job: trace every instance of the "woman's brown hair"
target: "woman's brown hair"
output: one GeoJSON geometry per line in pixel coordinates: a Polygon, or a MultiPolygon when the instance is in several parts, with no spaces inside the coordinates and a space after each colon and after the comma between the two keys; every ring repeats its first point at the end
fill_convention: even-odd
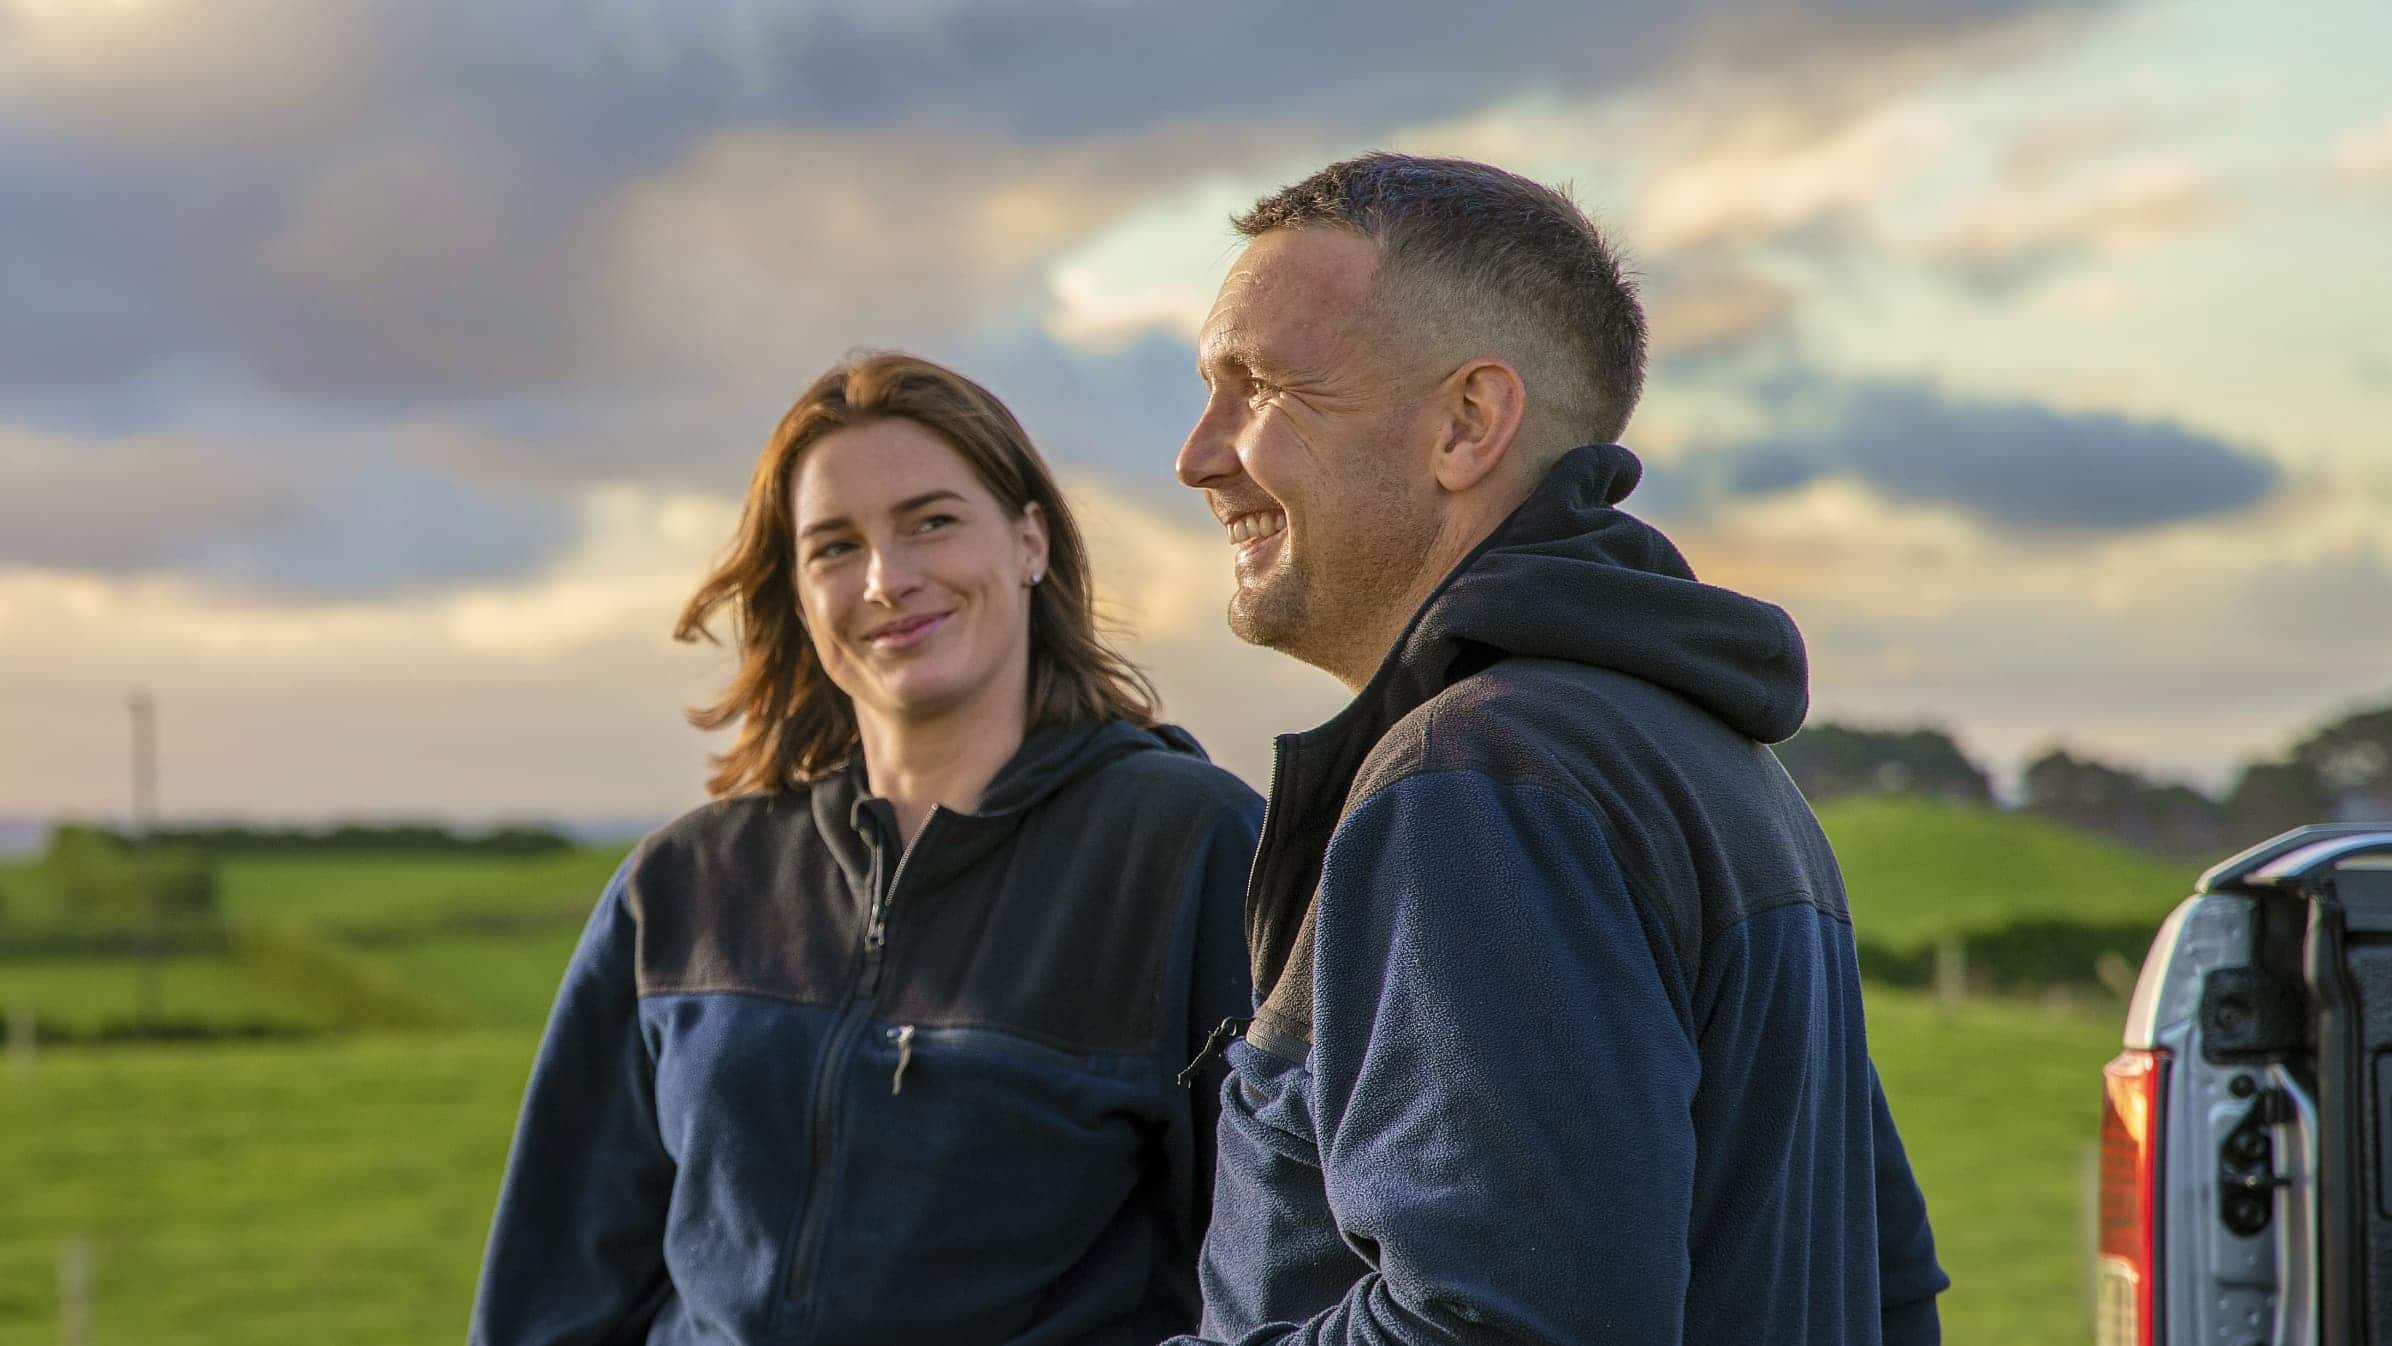
{"type": "Polygon", "coordinates": [[[858,731],[851,701],[824,673],[800,612],[791,495],[795,468],[808,447],[836,431],[898,417],[935,432],[965,458],[983,484],[1017,518],[1034,502],[1043,513],[1050,542],[1045,579],[1031,591],[1028,727],[1119,719],[1154,725],[1159,699],[1149,679],[1102,638],[1085,547],[1063,497],[1024,429],[1001,401],[980,385],[934,362],[899,353],[872,353],[836,365],[815,380],[781,419],[755,467],[736,536],[678,618],[675,639],[716,641],[710,621],[728,607],[740,666],[720,699],[687,712],[691,723],[707,731],[738,723],[736,743],[717,758],[708,785],[714,795],[781,790],[836,769],[857,752],[858,731]]]}

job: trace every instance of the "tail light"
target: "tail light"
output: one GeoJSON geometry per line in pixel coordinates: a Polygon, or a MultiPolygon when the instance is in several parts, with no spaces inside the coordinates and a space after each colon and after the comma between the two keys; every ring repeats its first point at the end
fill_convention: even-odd
{"type": "Polygon", "coordinates": [[[2100,1133],[2098,1238],[2096,1249],[2095,1346],[2155,1346],[2157,1339],[2157,1267],[2159,1219],[2159,1160],[2161,1108],[2167,1054],[2159,1051],[2129,1049],[2104,1068],[2104,1102],[2100,1133]]]}

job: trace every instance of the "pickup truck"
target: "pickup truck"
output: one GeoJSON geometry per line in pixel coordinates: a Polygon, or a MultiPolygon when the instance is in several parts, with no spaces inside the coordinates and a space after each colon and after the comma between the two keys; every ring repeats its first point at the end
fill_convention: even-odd
{"type": "Polygon", "coordinates": [[[2095,1344],[2103,1346],[2392,1346],[2392,824],[2300,827],[2211,868],[2159,929],[2129,1002],[2122,1053],[2104,1069],[2095,1261],[2095,1344]]]}

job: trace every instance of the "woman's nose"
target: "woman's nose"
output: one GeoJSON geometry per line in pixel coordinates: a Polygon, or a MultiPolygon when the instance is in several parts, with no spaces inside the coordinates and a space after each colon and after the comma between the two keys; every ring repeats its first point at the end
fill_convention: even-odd
{"type": "Polygon", "coordinates": [[[865,597],[867,601],[887,605],[894,605],[919,587],[919,578],[891,551],[876,549],[869,560],[866,573],[865,597]]]}

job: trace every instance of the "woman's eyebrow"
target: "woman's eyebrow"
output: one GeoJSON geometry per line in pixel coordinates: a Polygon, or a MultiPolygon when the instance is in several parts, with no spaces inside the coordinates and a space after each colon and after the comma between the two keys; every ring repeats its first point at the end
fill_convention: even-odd
{"type": "MultiPolygon", "coordinates": [[[[898,502],[892,509],[891,513],[904,514],[934,503],[946,500],[961,502],[964,498],[958,492],[942,488],[912,496],[898,502]]],[[[822,519],[806,525],[799,530],[798,536],[803,539],[817,534],[851,528],[853,522],[843,514],[822,519]]]]}

